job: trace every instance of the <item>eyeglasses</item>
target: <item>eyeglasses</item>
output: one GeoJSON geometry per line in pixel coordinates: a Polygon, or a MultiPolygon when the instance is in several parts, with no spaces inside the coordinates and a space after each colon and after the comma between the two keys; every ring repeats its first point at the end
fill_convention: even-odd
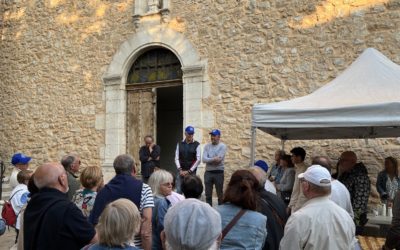
{"type": "Polygon", "coordinates": [[[168,183],[170,182],[161,184],[163,186],[167,187],[171,186],[172,188],[173,184],[174,183],[168,183]]]}

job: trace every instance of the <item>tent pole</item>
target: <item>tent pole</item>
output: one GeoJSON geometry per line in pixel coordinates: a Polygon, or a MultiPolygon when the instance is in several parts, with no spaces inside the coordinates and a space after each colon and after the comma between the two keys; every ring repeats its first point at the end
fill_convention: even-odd
{"type": "Polygon", "coordinates": [[[284,152],[285,148],[285,144],[286,140],[282,139],[281,140],[281,150],[283,150],[284,152]]]}
{"type": "Polygon", "coordinates": [[[250,167],[253,167],[254,166],[255,158],[255,151],[256,135],[256,131],[257,127],[253,127],[252,125],[251,130],[251,150],[250,155],[251,153],[250,158],[250,167]]]}

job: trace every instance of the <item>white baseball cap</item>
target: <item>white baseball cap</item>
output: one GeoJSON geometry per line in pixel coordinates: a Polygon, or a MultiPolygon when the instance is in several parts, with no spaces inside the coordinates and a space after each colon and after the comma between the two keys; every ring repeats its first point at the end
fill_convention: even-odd
{"type": "Polygon", "coordinates": [[[324,187],[332,185],[331,184],[331,176],[328,170],[325,168],[319,165],[312,165],[303,173],[299,174],[298,177],[300,179],[304,178],[305,180],[318,186],[324,187]]]}

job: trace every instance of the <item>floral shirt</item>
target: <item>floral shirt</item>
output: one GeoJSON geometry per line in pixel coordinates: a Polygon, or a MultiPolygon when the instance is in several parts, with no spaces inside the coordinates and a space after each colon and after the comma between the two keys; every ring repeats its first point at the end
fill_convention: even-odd
{"type": "Polygon", "coordinates": [[[368,210],[367,205],[368,207],[368,201],[370,193],[371,185],[370,180],[368,176],[368,172],[365,166],[361,162],[356,164],[356,165],[350,172],[344,173],[337,179],[344,184],[349,191],[351,197],[351,201],[354,213],[362,214],[366,214],[368,210]]]}
{"type": "Polygon", "coordinates": [[[386,183],[386,187],[387,193],[390,199],[393,200],[399,188],[398,179],[397,177],[394,177],[392,181],[388,175],[388,177],[386,183]]]}
{"type": "Polygon", "coordinates": [[[82,212],[85,217],[89,217],[90,213],[93,208],[94,204],[97,194],[97,192],[84,188],[86,189],[81,189],[77,190],[72,200],[82,212]]]}

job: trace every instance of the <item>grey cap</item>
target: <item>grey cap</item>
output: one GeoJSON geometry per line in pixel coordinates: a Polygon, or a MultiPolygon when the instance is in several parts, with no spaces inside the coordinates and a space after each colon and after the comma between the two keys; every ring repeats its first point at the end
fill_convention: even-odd
{"type": "Polygon", "coordinates": [[[187,199],[178,203],[169,209],[164,220],[164,229],[167,241],[171,248],[175,250],[205,250],[211,247],[215,242],[221,233],[221,218],[218,212],[209,205],[196,199],[187,199]]]}

